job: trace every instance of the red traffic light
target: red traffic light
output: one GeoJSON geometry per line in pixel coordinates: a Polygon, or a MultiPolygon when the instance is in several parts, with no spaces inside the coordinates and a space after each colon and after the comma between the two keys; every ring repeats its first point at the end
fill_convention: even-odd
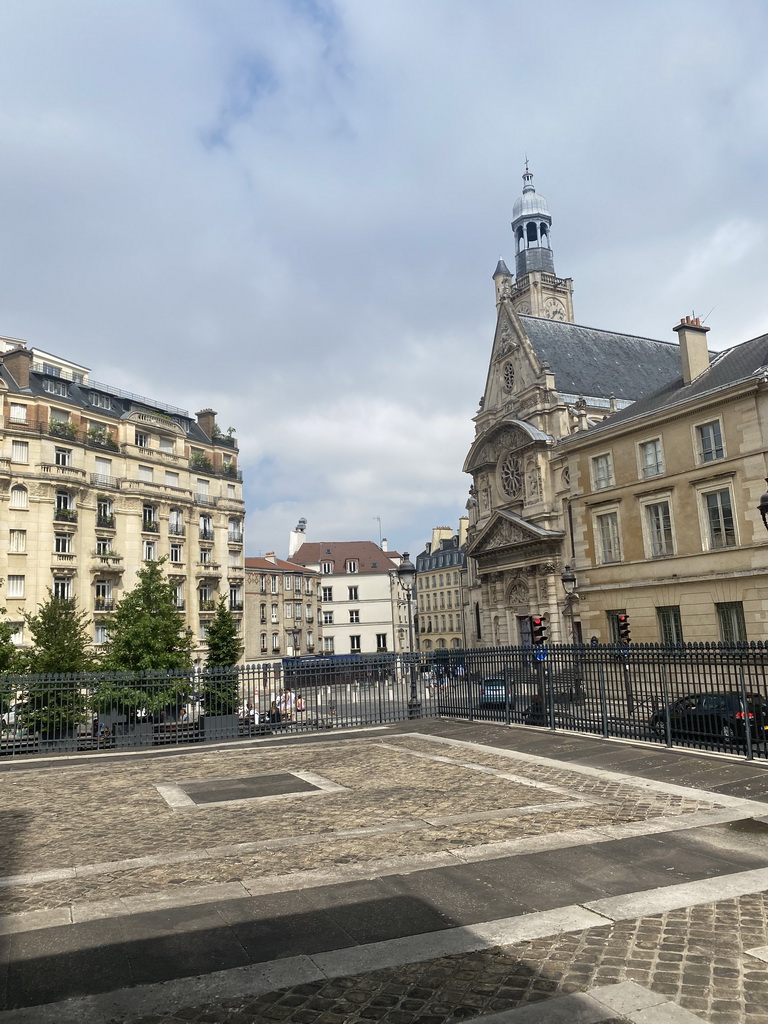
{"type": "Polygon", "coordinates": [[[620,641],[627,644],[631,642],[630,629],[630,622],[628,614],[619,614],[617,617],[617,621],[618,633],[620,641]]]}
{"type": "Polygon", "coordinates": [[[531,627],[532,641],[535,646],[541,646],[547,643],[546,628],[546,623],[543,617],[531,617],[531,627]]]}

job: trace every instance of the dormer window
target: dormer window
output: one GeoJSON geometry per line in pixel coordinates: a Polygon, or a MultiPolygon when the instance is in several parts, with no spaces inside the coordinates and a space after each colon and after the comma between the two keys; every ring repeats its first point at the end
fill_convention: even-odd
{"type": "Polygon", "coordinates": [[[358,564],[356,560],[347,560],[346,565],[346,573],[357,573],[358,569],[358,564]]]}

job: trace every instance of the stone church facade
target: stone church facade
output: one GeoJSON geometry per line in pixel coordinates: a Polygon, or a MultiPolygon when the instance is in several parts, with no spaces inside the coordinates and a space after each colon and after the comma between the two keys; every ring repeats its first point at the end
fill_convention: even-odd
{"type": "Polygon", "coordinates": [[[561,439],[591,427],[679,374],[679,352],[677,344],[580,326],[574,322],[572,280],[556,276],[551,240],[551,219],[546,199],[534,190],[533,176],[526,165],[522,194],[514,204],[512,226],[515,248],[515,274],[500,259],[494,275],[497,317],[485,388],[475,421],[475,437],[463,468],[473,478],[467,505],[469,578],[466,632],[469,646],[524,645],[529,639],[529,616],[547,615],[549,639],[561,643],[580,638],[580,624],[570,613],[560,578],[574,554],[567,462],[556,446],[561,439]]]}

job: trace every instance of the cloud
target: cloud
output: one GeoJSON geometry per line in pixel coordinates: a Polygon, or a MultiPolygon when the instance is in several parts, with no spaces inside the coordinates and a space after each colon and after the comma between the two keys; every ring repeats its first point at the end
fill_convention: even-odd
{"type": "Polygon", "coordinates": [[[5,54],[0,73],[0,127],[6,147],[0,169],[0,331],[90,366],[95,378],[192,410],[212,405],[239,436],[248,504],[247,549],[285,553],[288,532],[304,514],[311,539],[378,539],[379,524],[393,547],[420,550],[435,524],[456,524],[470,482],[460,474],[487,368],[495,316],[491,275],[499,255],[514,258],[509,223],[526,152],[552,212],[556,271],[574,278],[577,321],[669,339],[680,315],[713,307],[711,343],[722,348],[768,328],[768,314],[754,308],[765,274],[767,144],[762,128],[768,85],[761,47],[768,21],[763,5],[743,0],[727,7],[711,0],[631,5],[545,0],[534,9],[520,1],[300,0],[176,0],[105,5],[91,0],[9,0],[0,9],[5,54]]]}

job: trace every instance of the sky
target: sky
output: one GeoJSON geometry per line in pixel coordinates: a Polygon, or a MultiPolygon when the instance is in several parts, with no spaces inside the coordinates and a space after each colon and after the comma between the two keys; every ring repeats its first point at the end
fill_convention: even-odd
{"type": "Polygon", "coordinates": [[[510,221],[527,154],[536,188],[549,202],[556,273],[574,280],[575,320],[590,326],[673,340],[672,326],[690,312],[707,319],[710,348],[721,349],[768,331],[768,61],[768,8],[762,0],[646,0],[640,5],[597,0],[27,0],[0,3],[0,333],[90,367],[93,378],[192,411],[213,406],[221,428],[236,427],[246,502],[246,554],[287,553],[289,531],[304,516],[309,540],[388,540],[390,549],[420,552],[435,526],[455,526],[465,509],[470,478],[461,473],[486,375],[495,323],[493,272],[499,257],[515,263],[510,221]]]}

